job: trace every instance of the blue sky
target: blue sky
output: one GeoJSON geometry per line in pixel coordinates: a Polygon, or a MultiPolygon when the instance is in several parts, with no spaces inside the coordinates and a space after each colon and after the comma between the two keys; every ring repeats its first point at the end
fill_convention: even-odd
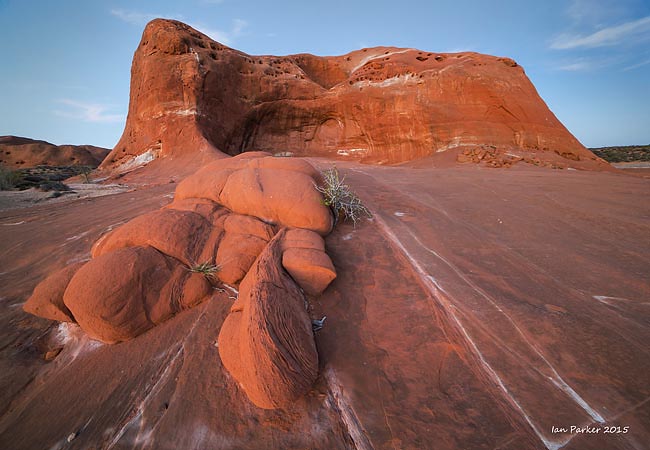
{"type": "Polygon", "coordinates": [[[326,2],[300,0],[271,2],[247,0],[136,1],[110,0],[0,0],[0,135],[12,134],[47,140],[54,143],[90,144],[113,147],[122,133],[128,105],[131,58],[147,21],[155,17],[174,18],[188,23],[218,41],[251,54],[287,54],[307,52],[319,55],[338,55],[367,46],[388,45],[442,52],[469,50],[512,58],[522,65],[549,107],[579,140],[588,146],[650,144],[650,2],[646,0],[610,0],[482,1],[474,0],[432,1],[399,0],[347,1],[330,0],[326,2]]]}

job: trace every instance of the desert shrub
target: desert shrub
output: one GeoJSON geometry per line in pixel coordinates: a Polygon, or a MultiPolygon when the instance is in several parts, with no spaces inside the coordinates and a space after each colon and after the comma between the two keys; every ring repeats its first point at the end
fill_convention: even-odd
{"type": "Polygon", "coordinates": [[[217,275],[215,275],[221,268],[217,265],[213,264],[209,262],[203,262],[205,263],[196,264],[190,267],[189,271],[193,273],[198,273],[203,274],[207,279],[212,279],[217,275]]]}
{"type": "Polygon", "coordinates": [[[10,190],[15,189],[20,182],[21,178],[20,174],[7,168],[0,166],[0,190],[10,190]]]}
{"type": "Polygon", "coordinates": [[[360,198],[344,183],[345,179],[341,177],[336,167],[334,167],[321,172],[323,179],[323,184],[315,188],[323,194],[323,203],[331,208],[335,217],[335,222],[338,222],[341,216],[345,219],[351,219],[354,225],[364,216],[372,217],[371,213],[363,204],[360,198]]]}
{"type": "Polygon", "coordinates": [[[80,166],[78,169],[80,175],[82,179],[84,184],[88,184],[92,181],[90,177],[90,175],[93,169],[91,166],[80,166]]]}
{"type": "Polygon", "coordinates": [[[599,148],[589,148],[593,153],[609,162],[617,163],[618,162],[645,162],[650,161],[650,145],[639,145],[637,146],[607,147],[599,148]]]}

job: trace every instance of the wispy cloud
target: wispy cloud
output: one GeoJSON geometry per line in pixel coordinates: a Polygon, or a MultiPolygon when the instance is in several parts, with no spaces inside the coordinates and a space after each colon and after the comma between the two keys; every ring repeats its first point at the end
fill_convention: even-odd
{"type": "Polygon", "coordinates": [[[561,35],[554,39],[550,48],[563,50],[581,48],[590,48],[610,46],[615,46],[633,40],[645,40],[650,38],[650,16],[636,20],[627,22],[619,25],[607,27],[588,35],[571,35],[567,34],[561,35]]]}
{"type": "Polygon", "coordinates": [[[650,59],[647,59],[647,60],[631,65],[622,69],[622,71],[628,71],[632,70],[648,65],[650,65],[650,59]]]}
{"type": "Polygon", "coordinates": [[[628,12],[628,5],[620,0],[570,0],[566,12],[569,18],[575,23],[596,25],[607,20],[617,20],[625,16],[628,12]]]}
{"type": "Polygon", "coordinates": [[[469,46],[462,46],[451,48],[449,48],[445,50],[440,52],[441,53],[460,53],[471,52],[475,52],[478,50],[475,50],[476,47],[472,45],[467,45],[469,46]]]}
{"type": "Polygon", "coordinates": [[[163,16],[158,14],[144,13],[139,12],[120,9],[110,9],[110,14],[129,24],[136,25],[140,26],[145,24],[150,21],[158,17],[162,17],[163,16]]]}
{"type": "MultiPolygon", "coordinates": [[[[183,22],[207,35],[213,39],[227,45],[231,45],[239,37],[245,34],[245,31],[248,26],[248,22],[242,19],[233,19],[230,30],[223,30],[210,27],[201,22],[195,22],[187,19],[181,14],[154,14],[122,9],[111,9],[110,14],[119,19],[127,23],[141,27],[153,19],[163,17],[178,20],[183,22]]],[[[213,0],[211,3],[220,3],[213,0]]]]}
{"type": "Polygon", "coordinates": [[[125,120],[125,114],[110,113],[109,111],[115,107],[109,105],[93,103],[87,103],[69,99],[61,99],[56,102],[66,106],[65,110],[57,109],[52,112],[56,115],[62,117],[74,119],[92,123],[111,123],[120,122],[125,120]]]}
{"type": "Polygon", "coordinates": [[[620,65],[623,59],[619,56],[602,56],[600,57],[580,57],[562,61],[557,64],[554,68],[556,70],[570,72],[578,72],[593,71],[616,65],[620,65]]]}
{"type": "Polygon", "coordinates": [[[248,22],[242,19],[234,19],[233,21],[232,34],[236,36],[241,36],[244,31],[244,29],[248,26],[248,22]]]}
{"type": "Polygon", "coordinates": [[[581,71],[585,71],[593,69],[595,67],[591,63],[583,61],[571,63],[564,65],[560,66],[556,69],[563,71],[576,72],[581,71]]]}
{"type": "Polygon", "coordinates": [[[610,63],[604,61],[591,58],[586,58],[582,57],[560,62],[555,68],[555,70],[570,72],[576,72],[589,71],[600,68],[610,63]]]}
{"type": "Polygon", "coordinates": [[[231,45],[238,38],[245,34],[245,30],[248,26],[248,22],[241,19],[234,19],[230,30],[226,31],[208,28],[199,23],[189,22],[185,22],[190,26],[202,32],[215,40],[227,45],[231,45]]]}

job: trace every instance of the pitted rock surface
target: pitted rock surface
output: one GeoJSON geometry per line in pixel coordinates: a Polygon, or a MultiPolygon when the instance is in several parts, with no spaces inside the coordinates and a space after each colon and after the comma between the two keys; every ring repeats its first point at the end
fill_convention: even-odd
{"type": "Polygon", "coordinates": [[[452,53],[429,52],[410,48],[380,47],[362,49],[345,55],[322,57],[306,54],[283,56],[254,56],[228,47],[178,21],[156,19],[147,25],[133,59],[129,113],[122,138],[101,166],[109,171],[121,170],[135,162],[155,158],[175,158],[182,155],[222,157],[252,151],[358,160],[371,163],[393,164],[448,153],[452,154],[452,162],[461,151],[479,151],[484,146],[492,146],[507,157],[508,164],[492,165],[506,168],[512,160],[525,163],[536,158],[544,165],[608,170],[609,166],[585,148],[561,123],[542,100],[521,66],[511,59],[470,52],[452,53]]]}

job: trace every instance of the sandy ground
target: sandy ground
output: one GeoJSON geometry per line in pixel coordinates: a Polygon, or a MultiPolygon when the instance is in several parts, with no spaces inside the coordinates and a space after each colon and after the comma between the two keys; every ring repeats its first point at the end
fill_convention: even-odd
{"type": "Polygon", "coordinates": [[[612,165],[617,168],[622,169],[650,169],[650,162],[628,162],[626,163],[613,163],[612,165]]]}
{"type": "Polygon", "coordinates": [[[31,207],[35,205],[54,204],[66,203],[77,200],[115,194],[127,191],[131,189],[129,186],[121,184],[98,184],[92,183],[84,184],[80,183],[76,184],[68,184],[70,191],[62,191],[60,196],[57,197],[52,191],[48,192],[41,191],[34,188],[22,191],[0,191],[0,211],[31,207]]]}
{"type": "MultiPolygon", "coordinates": [[[[470,166],[445,169],[367,166],[337,161],[336,165],[374,214],[356,227],[341,223],[325,242],[340,275],[321,298],[311,300],[314,317],[328,316],[324,329],[316,335],[322,375],[311,393],[286,410],[267,411],[254,408],[221,365],[215,341],[233,299],[216,292],[212,299],[131,341],[113,346],[95,344],[72,326],[62,326],[24,314],[20,307],[36,284],[52,270],[89,257],[90,246],[103,233],[136,216],[169,203],[175,184],[144,187],[125,193],[0,211],[0,448],[22,449],[43,448],[198,448],[503,449],[643,449],[650,440],[650,186],[650,180],[625,174],[551,170],[526,167],[499,170],[470,166]],[[568,431],[572,425],[601,430],[591,434],[568,431]],[[58,356],[45,360],[48,351],[60,349],[58,356]],[[619,432],[605,433],[605,427],[621,427],[619,432]]],[[[334,164],[326,160],[312,160],[323,168],[334,164]]]]}
{"type": "Polygon", "coordinates": [[[612,165],[617,168],[622,170],[629,174],[632,174],[646,178],[650,178],[650,162],[633,162],[629,163],[613,163],[612,165]]]}

